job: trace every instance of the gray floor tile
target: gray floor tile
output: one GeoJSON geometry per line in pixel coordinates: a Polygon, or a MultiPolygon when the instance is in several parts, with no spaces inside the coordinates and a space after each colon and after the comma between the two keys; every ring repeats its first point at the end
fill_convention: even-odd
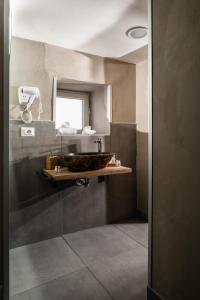
{"type": "Polygon", "coordinates": [[[83,267],[84,266],[80,260],[71,249],[67,245],[62,238],[55,238],[53,239],[13,249],[10,252],[10,289],[11,295],[17,294],[57,278],[75,271],[83,267]]]}
{"type": "Polygon", "coordinates": [[[130,251],[124,252],[105,261],[98,261],[94,262],[90,265],[90,269],[95,276],[110,293],[114,299],[119,300],[146,300],[147,276],[147,249],[141,246],[130,251]]]}
{"type": "Polygon", "coordinates": [[[62,277],[42,286],[34,288],[22,294],[12,297],[11,300],[71,300],[111,300],[111,298],[98,282],[87,269],[83,269],[70,275],[62,277]]]}
{"type": "Polygon", "coordinates": [[[135,224],[117,224],[116,227],[133,239],[145,247],[148,247],[148,224],[146,223],[139,223],[135,224]]]}
{"type": "Polygon", "coordinates": [[[88,265],[94,261],[99,260],[103,260],[117,255],[125,251],[132,250],[140,245],[137,243],[122,232],[113,226],[102,226],[70,234],[64,235],[64,238],[82,259],[88,265]]]}
{"type": "Polygon", "coordinates": [[[27,292],[21,293],[10,297],[9,299],[12,300],[31,300],[28,290],[27,292]]]}

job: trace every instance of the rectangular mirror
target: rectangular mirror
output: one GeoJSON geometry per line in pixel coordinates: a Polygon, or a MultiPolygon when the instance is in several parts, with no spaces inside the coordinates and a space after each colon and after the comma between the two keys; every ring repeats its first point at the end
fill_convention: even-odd
{"type": "Polygon", "coordinates": [[[55,123],[57,135],[75,135],[79,134],[84,135],[93,135],[97,134],[108,135],[110,134],[111,110],[111,85],[87,83],[72,81],[54,79],[53,119],[55,123]]]}

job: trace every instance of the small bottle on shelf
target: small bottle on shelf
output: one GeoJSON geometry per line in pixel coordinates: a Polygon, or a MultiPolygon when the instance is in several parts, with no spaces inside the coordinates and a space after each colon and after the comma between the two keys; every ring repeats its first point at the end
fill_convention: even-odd
{"type": "Polygon", "coordinates": [[[54,155],[52,155],[52,153],[46,157],[46,169],[49,170],[54,170],[55,167],[58,163],[58,156],[54,155]]]}

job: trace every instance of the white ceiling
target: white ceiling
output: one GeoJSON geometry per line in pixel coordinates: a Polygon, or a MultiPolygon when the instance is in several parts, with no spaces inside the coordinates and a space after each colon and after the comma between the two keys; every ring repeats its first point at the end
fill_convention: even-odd
{"type": "Polygon", "coordinates": [[[119,58],[125,55],[143,47],[148,44],[148,37],[138,40],[129,39],[125,33],[130,27],[137,26],[148,26],[147,5],[147,0],[27,0],[12,0],[12,35],[20,37],[43,42],[75,50],[105,57],[119,58]]]}

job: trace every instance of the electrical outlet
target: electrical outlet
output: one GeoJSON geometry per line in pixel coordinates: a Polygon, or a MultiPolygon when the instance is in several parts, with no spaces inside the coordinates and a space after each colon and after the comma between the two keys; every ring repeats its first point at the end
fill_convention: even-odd
{"type": "Polygon", "coordinates": [[[25,137],[26,136],[35,136],[35,128],[33,127],[21,127],[21,136],[25,137]]]}

